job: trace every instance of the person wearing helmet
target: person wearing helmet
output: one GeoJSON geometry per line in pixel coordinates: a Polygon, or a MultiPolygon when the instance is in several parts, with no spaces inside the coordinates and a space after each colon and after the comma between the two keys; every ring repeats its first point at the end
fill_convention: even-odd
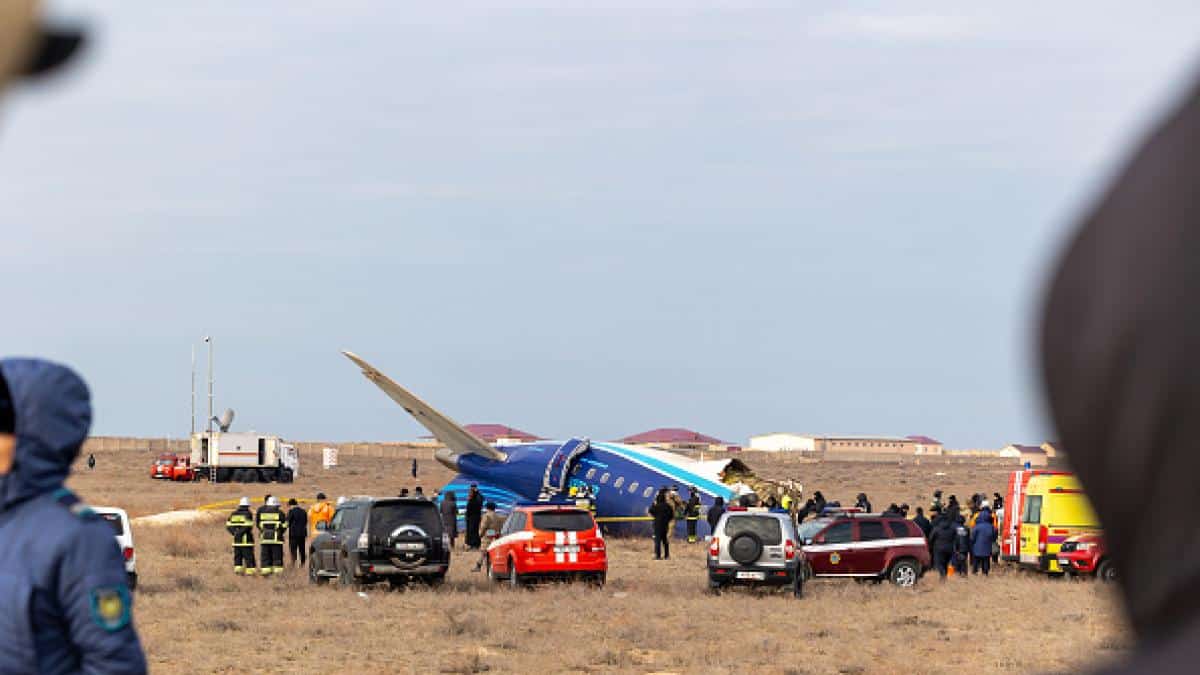
{"type": "Polygon", "coordinates": [[[237,507],[227,520],[226,527],[233,538],[234,566],[234,573],[250,575],[257,573],[257,569],[254,551],[254,517],[250,509],[250,501],[248,497],[242,497],[237,507]]]}
{"type": "Polygon", "coordinates": [[[260,534],[261,557],[262,563],[260,571],[262,575],[281,574],[284,569],[283,557],[284,535],[286,528],[286,522],[277,498],[273,496],[268,496],[266,505],[259,509],[255,516],[255,522],[260,534]]]}

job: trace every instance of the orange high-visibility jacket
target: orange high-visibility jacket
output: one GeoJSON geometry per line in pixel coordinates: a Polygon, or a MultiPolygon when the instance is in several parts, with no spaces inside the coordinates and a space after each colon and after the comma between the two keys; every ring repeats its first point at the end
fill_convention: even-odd
{"type": "Polygon", "coordinates": [[[332,520],[334,513],[334,507],[327,502],[322,501],[315,504],[310,508],[308,516],[310,533],[316,533],[316,526],[318,522],[325,522],[327,525],[332,520]]]}

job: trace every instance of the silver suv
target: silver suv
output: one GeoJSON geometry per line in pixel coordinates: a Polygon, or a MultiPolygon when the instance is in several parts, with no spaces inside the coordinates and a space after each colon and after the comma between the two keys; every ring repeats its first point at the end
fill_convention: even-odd
{"type": "Polygon", "coordinates": [[[760,585],[791,588],[795,597],[802,597],[804,557],[789,513],[733,507],[720,518],[709,542],[707,562],[709,590],[716,593],[728,585],[760,585]]]}

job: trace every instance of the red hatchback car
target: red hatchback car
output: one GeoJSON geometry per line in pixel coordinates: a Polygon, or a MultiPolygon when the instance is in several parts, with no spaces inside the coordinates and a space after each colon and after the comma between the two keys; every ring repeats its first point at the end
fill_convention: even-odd
{"type": "Polygon", "coordinates": [[[822,577],[888,580],[899,586],[913,586],[931,565],[931,558],[926,541],[919,527],[905,518],[874,515],[842,514],[804,522],[796,529],[812,577],[822,577]]]}
{"type": "Polygon", "coordinates": [[[515,506],[502,528],[499,537],[488,546],[488,577],[494,581],[507,580],[513,587],[539,579],[586,579],[599,584],[604,584],[608,568],[605,541],[590,511],[569,506],[551,505],[515,506]]]}
{"type": "Polygon", "coordinates": [[[1057,554],[1059,567],[1070,575],[1093,575],[1105,582],[1117,580],[1117,571],[1108,555],[1104,538],[1101,534],[1080,534],[1069,538],[1061,546],[1057,554]]]}

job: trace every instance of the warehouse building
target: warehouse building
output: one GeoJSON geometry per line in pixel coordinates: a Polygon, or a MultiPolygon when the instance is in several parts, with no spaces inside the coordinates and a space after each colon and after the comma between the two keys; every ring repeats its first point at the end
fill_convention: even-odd
{"type": "Polygon", "coordinates": [[[940,455],[945,451],[941,442],[927,436],[911,436],[903,437],[881,436],[821,435],[810,435],[782,432],[776,432],[750,437],[747,449],[772,452],[790,452],[823,453],[828,455],[845,454],[867,454],[940,455]]]}

